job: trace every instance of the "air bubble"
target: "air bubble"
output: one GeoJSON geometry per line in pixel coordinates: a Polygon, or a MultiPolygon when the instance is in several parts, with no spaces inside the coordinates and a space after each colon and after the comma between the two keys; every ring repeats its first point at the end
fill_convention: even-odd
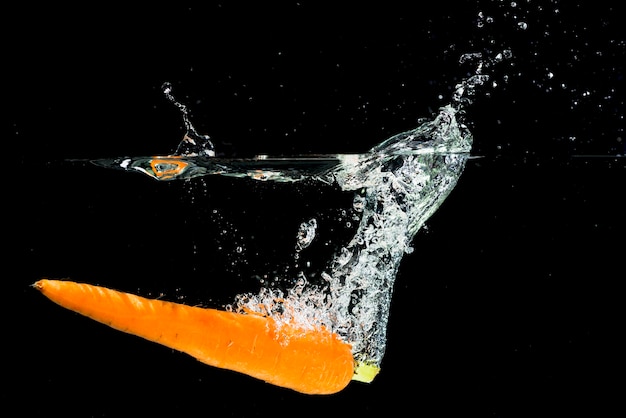
{"type": "Polygon", "coordinates": [[[297,236],[296,251],[300,251],[310,246],[314,239],[316,235],[317,223],[316,219],[312,219],[307,222],[301,223],[299,229],[297,236]]]}
{"type": "Polygon", "coordinates": [[[357,212],[362,212],[364,208],[365,204],[365,197],[360,195],[361,194],[355,194],[354,198],[353,199],[353,209],[357,212]]]}

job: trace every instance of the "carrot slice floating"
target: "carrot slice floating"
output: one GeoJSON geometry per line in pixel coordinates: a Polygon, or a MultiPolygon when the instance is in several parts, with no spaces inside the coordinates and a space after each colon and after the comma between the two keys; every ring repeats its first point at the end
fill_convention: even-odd
{"type": "Polygon", "coordinates": [[[334,394],[346,387],[354,375],[354,361],[351,351],[351,346],[326,329],[304,330],[294,325],[278,326],[273,318],[189,306],[172,302],[150,299],[102,287],[68,281],[50,280],[40,280],[33,285],[55,303],[124,332],[136,335],[186,353],[209,365],[244,373],[272,384],[308,394],[334,394]]]}

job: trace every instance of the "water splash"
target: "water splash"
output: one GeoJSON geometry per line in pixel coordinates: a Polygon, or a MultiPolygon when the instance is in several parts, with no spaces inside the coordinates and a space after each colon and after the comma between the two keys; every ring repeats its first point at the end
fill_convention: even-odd
{"type": "Polygon", "coordinates": [[[458,123],[454,106],[445,106],[434,120],[424,123],[417,128],[394,136],[362,155],[341,156],[342,163],[329,172],[343,191],[356,191],[353,203],[361,215],[356,233],[349,243],[337,252],[322,275],[326,283],[320,286],[307,283],[306,278],[300,277],[294,287],[287,292],[265,288],[257,295],[250,294],[239,297],[235,305],[242,311],[252,310],[264,314],[276,314],[275,301],[280,300],[280,318],[284,322],[298,321],[304,328],[325,327],[337,333],[352,345],[355,358],[360,362],[378,367],[383,357],[386,345],[386,331],[392,292],[396,274],[403,256],[411,251],[410,242],[424,223],[437,209],[455,186],[469,157],[472,141],[471,134],[458,123]]]}
{"type": "Polygon", "coordinates": [[[482,53],[469,53],[461,55],[459,59],[459,64],[474,63],[476,67],[472,75],[455,86],[454,92],[452,98],[452,106],[458,111],[463,111],[464,108],[471,104],[472,97],[476,94],[477,87],[483,86],[490,80],[490,76],[485,73],[489,68],[504,61],[512,58],[513,54],[508,48],[492,56],[486,56],[482,53]]]}
{"type": "MultiPolygon", "coordinates": [[[[352,208],[358,225],[352,238],[337,251],[321,273],[322,283],[311,284],[303,272],[297,273],[292,286],[284,290],[269,286],[256,293],[238,295],[227,309],[242,312],[254,312],[275,317],[278,323],[298,323],[303,330],[325,326],[352,345],[353,353],[359,364],[378,370],[385,351],[387,322],[395,278],[403,256],[412,252],[411,241],[426,221],[438,208],[456,185],[470,156],[473,138],[463,120],[464,110],[470,104],[477,88],[490,80],[485,70],[510,56],[509,50],[490,58],[476,53],[461,56],[460,63],[473,62],[477,67],[472,75],[456,85],[450,104],[442,107],[432,119],[423,121],[418,127],[392,136],[363,154],[344,154],[290,158],[274,158],[263,156],[247,159],[216,158],[213,145],[207,136],[198,135],[189,121],[187,108],[172,97],[170,84],[164,85],[164,93],[182,112],[187,132],[175,154],[170,156],[111,159],[94,161],[97,165],[143,172],[158,180],[186,179],[210,175],[245,177],[262,181],[295,182],[307,179],[337,186],[346,193],[353,193],[352,208]]],[[[302,223],[296,235],[296,259],[315,239],[318,223],[315,218],[302,223]]]]}
{"type": "Polygon", "coordinates": [[[176,100],[172,93],[173,86],[168,81],[162,84],[162,90],[166,98],[176,106],[181,112],[186,131],[182,140],[179,144],[174,154],[187,157],[215,157],[215,147],[208,135],[199,134],[191,122],[189,116],[188,108],[183,104],[176,100]]]}

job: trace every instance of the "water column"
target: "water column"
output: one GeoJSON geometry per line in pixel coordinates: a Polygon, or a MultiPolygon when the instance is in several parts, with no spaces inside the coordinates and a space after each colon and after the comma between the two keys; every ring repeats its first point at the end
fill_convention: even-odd
{"type": "Polygon", "coordinates": [[[356,234],[332,261],[330,271],[326,276],[332,304],[331,310],[337,332],[353,345],[353,351],[358,362],[378,368],[383,357],[386,344],[386,331],[394,282],[403,255],[412,252],[410,245],[414,236],[424,223],[437,209],[455,186],[468,158],[472,140],[470,133],[460,127],[455,117],[456,109],[447,105],[434,120],[423,124],[415,129],[395,136],[374,148],[371,153],[354,161],[347,161],[336,174],[337,181],[344,190],[358,189],[354,198],[362,203],[363,213],[356,234]]]}

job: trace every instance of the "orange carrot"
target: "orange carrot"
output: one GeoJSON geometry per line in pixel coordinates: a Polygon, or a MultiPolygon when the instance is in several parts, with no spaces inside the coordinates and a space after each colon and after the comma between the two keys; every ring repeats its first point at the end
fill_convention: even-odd
{"type": "Polygon", "coordinates": [[[179,156],[171,156],[167,157],[154,157],[150,162],[150,166],[153,172],[148,174],[154,177],[158,180],[170,180],[175,178],[181,174],[186,169],[189,164],[185,161],[181,160],[179,156]]]}
{"type": "Polygon", "coordinates": [[[338,336],[323,328],[314,331],[301,329],[294,325],[278,326],[273,318],[250,314],[244,314],[189,306],[165,301],[149,299],[97,286],[66,281],[50,280],[40,280],[33,285],[50,299],[62,306],[117,329],[189,354],[202,362],[213,366],[241,372],[272,384],[308,394],[329,394],[341,391],[354,376],[354,362],[350,345],[340,340],[338,336]]]}

